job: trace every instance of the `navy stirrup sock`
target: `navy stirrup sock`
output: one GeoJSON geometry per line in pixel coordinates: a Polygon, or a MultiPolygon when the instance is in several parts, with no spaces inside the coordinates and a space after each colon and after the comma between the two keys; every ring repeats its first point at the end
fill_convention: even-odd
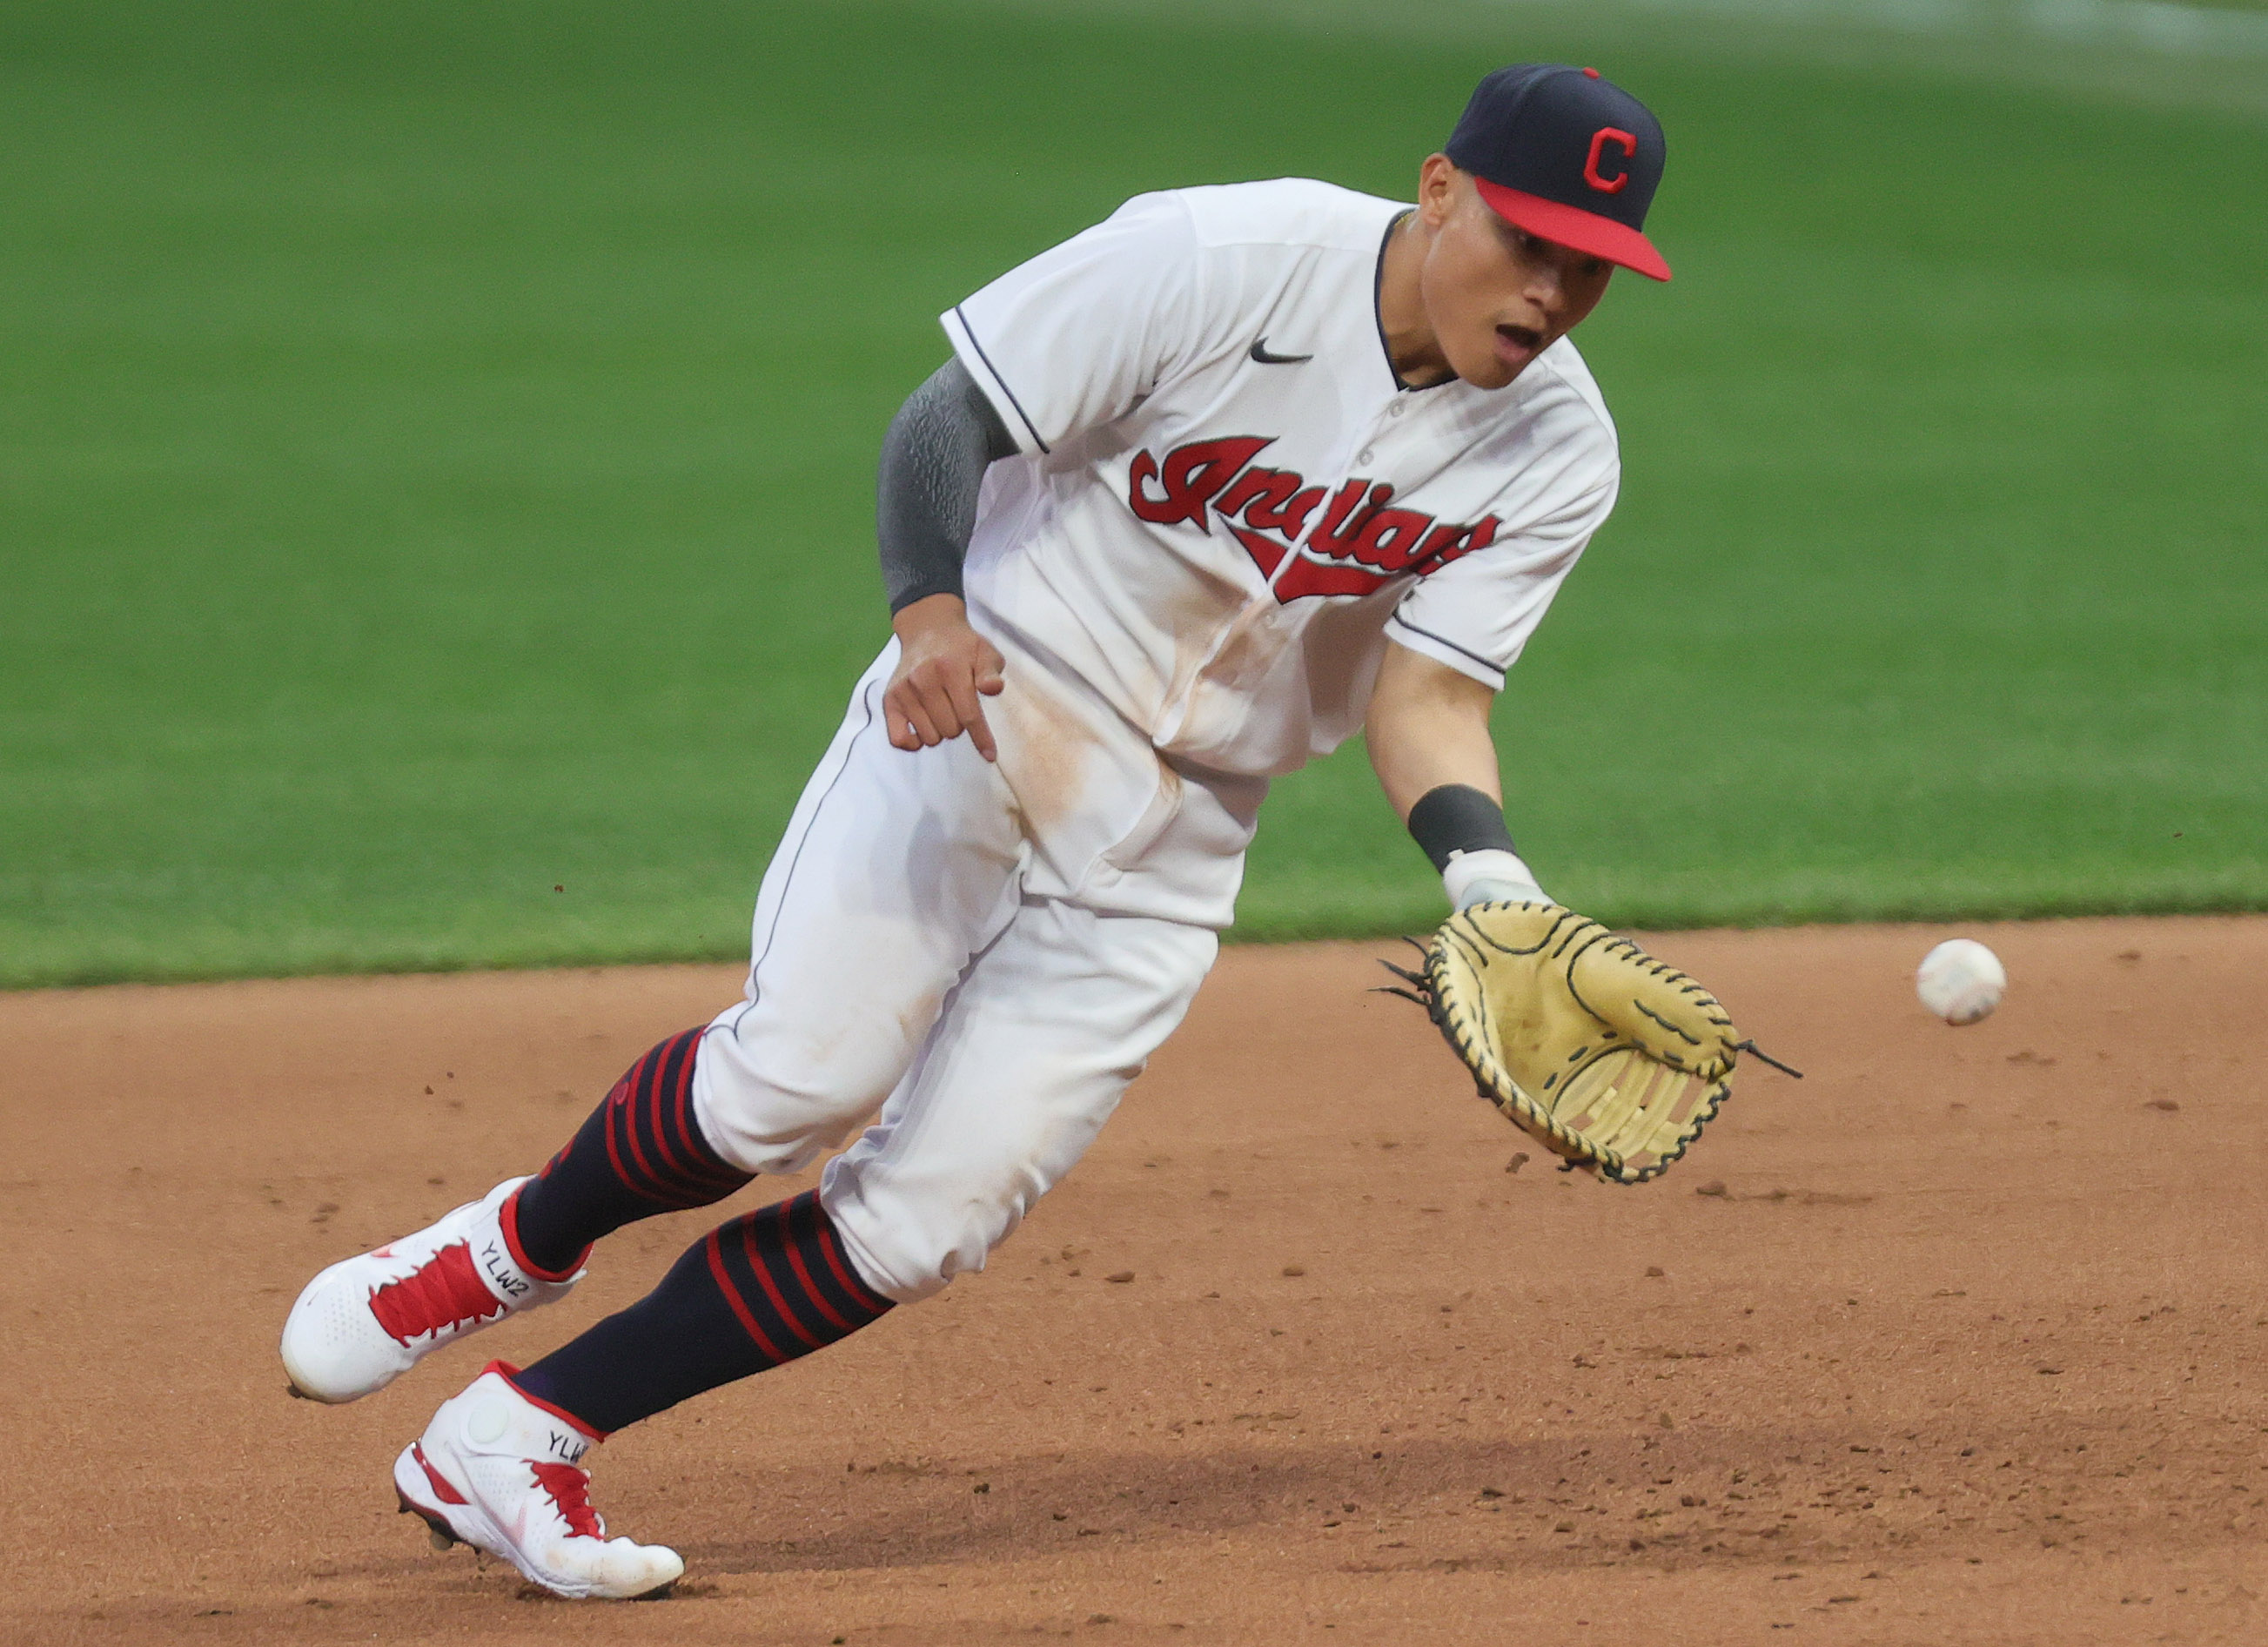
{"type": "Polygon", "coordinates": [[[554,1406],[603,1436],[709,1390],[795,1359],[867,1326],[894,1306],[873,1290],[851,1266],[815,1190],[728,1222],[687,1250],[652,1293],[526,1369],[514,1380],[524,1392],[554,1406]]]}
{"type": "Polygon", "coordinates": [[[623,1225],[657,1214],[708,1205],[730,1196],[752,1178],[721,1158],[703,1137],[692,1112],[691,1093],[695,1058],[705,1026],[671,1037],[653,1047],[628,1071],[568,1143],[502,1209],[502,1225],[514,1256],[530,1273],[549,1280],[563,1279],[581,1267],[593,1243],[623,1225]]]}
{"type": "MultiPolygon", "coordinates": [[[[684,1253],[653,1292],[516,1376],[518,1386],[604,1435],[705,1391],[803,1355],[871,1323],[893,1306],[858,1276],[814,1191],[726,1222],[684,1253]]],[[[533,1274],[560,1279],[582,1266],[592,1243],[622,1225],[659,1213],[709,1205],[736,1192],[752,1178],[722,1159],[702,1134],[690,1104],[693,1067],[703,1029],[665,1039],[635,1064],[572,1138],[503,1208],[504,1230],[516,1259],[533,1274]]]]}

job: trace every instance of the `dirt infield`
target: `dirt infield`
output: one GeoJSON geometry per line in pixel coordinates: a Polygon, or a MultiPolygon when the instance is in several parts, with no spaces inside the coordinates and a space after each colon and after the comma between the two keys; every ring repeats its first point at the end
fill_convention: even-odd
{"type": "MultiPolygon", "coordinates": [[[[18,1577],[0,1600],[5,1642],[613,1642],[896,1644],[975,1642],[1749,1642],[1793,1636],[1854,1643],[2256,1642],[2265,1639],[2268,1304],[2259,1054],[2268,920],[2228,919],[1973,927],[2007,958],[2014,986],[1997,1017],[1957,1031],[1926,1018],[1908,984],[1932,927],[1676,934],[1655,946],[1718,988],[1746,1031],[1810,1073],[1801,1084],[1756,1069],[1692,1157],[1655,1185],[1624,1191],[1556,1173],[1472,1096],[1415,1008],[1363,991],[1381,944],[1233,950],[1087,1161],[979,1275],[824,1354],[669,1413],[603,1448],[596,1496],[620,1530],[679,1547],[690,1569],[675,1599],[637,1606],[554,1603],[462,1550],[438,1555],[391,1502],[390,1459],[482,1357],[460,1348],[349,1409],[287,1400],[274,1339],[306,1276],[542,1160],[636,1052],[733,996],[733,970],[678,969],[95,990],[0,996],[1,1414],[11,1445],[0,1526],[18,1577]]],[[[480,1349],[525,1359],[640,1293],[715,1215],[695,1213],[623,1231],[573,1300],[490,1333],[480,1349]]]]}

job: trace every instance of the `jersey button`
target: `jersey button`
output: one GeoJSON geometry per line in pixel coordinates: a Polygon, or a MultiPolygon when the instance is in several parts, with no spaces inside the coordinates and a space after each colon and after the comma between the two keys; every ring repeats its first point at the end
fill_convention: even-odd
{"type": "Polygon", "coordinates": [[[1398,418],[1403,415],[1406,407],[1404,403],[1397,400],[1390,407],[1388,416],[1398,418]]]}
{"type": "Polygon", "coordinates": [[[1374,454],[1373,449],[1366,448],[1358,454],[1356,461],[1359,465],[1368,465],[1373,462],[1374,454]]]}

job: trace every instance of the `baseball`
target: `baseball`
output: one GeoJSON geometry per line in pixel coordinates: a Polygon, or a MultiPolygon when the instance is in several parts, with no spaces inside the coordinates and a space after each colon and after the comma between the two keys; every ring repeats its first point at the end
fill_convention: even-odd
{"type": "Polygon", "coordinates": [[[1987,1017],[1999,1004],[2007,982],[2003,964],[1989,948],[1973,940],[1957,937],[1937,945],[1923,959],[1917,972],[1917,993],[1924,1007],[1952,1025],[1966,1025],[1987,1017]]]}

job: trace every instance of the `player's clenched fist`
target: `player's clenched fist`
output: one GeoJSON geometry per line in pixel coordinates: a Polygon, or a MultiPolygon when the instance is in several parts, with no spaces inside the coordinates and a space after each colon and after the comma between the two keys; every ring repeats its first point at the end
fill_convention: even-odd
{"type": "Polygon", "coordinates": [[[909,603],[895,616],[892,626],[901,643],[901,654],[882,700],[891,744],[907,751],[939,744],[966,732],[983,759],[996,761],[998,750],[983,712],[981,697],[998,695],[1003,689],[1003,655],[968,624],[964,602],[954,595],[937,595],[909,603]]]}

